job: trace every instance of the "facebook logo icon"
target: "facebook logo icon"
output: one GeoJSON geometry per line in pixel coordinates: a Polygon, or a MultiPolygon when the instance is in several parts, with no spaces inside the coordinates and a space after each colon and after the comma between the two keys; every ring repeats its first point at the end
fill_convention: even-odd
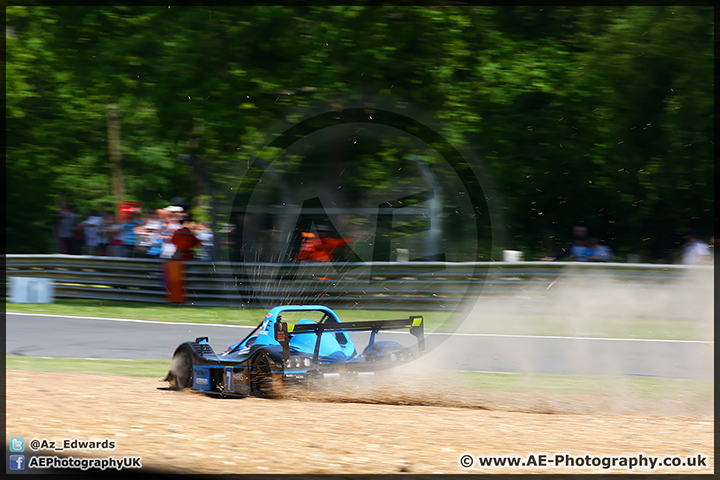
{"type": "Polygon", "coordinates": [[[9,464],[10,470],[24,470],[25,466],[25,456],[23,455],[11,455],[9,464]]]}

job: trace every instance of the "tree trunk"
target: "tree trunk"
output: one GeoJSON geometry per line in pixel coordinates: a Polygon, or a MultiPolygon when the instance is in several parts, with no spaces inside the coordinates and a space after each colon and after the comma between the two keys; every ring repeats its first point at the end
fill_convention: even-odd
{"type": "Polygon", "coordinates": [[[108,146],[110,161],[110,166],[112,181],[113,193],[117,202],[123,201],[125,197],[125,185],[122,170],[122,156],[120,146],[120,131],[118,106],[110,103],[107,107],[108,146]]]}

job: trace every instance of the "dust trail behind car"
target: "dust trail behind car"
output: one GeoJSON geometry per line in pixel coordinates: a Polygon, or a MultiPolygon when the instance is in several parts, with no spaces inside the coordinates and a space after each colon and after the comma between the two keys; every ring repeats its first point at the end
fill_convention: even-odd
{"type": "MultiPolygon", "coordinates": [[[[544,413],[651,413],[681,415],[712,411],[712,380],[714,343],[714,297],[712,269],[687,269],[675,279],[659,284],[644,284],[640,278],[635,286],[620,282],[610,275],[576,276],[571,280],[560,275],[552,284],[528,288],[514,298],[479,297],[457,332],[487,333],[483,344],[500,346],[508,343],[502,334],[535,337],[561,350],[532,350],[539,342],[515,342],[531,350],[521,351],[496,350],[514,361],[503,363],[514,370],[501,372],[518,376],[505,391],[495,385],[484,387],[480,373],[470,388],[468,383],[473,374],[458,374],[458,362],[464,358],[483,358],[495,353],[468,346],[466,350],[433,349],[431,342],[427,355],[405,366],[346,384],[338,383],[322,385],[313,391],[294,391],[289,394],[295,398],[337,402],[428,405],[544,413]],[[552,360],[568,372],[556,377],[544,377],[541,369],[552,360]],[[549,378],[562,384],[561,393],[551,391],[535,380],[549,378]],[[585,385],[595,383],[594,389],[573,387],[573,381],[585,385]],[[566,374],[573,371],[593,373],[578,373],[585,380],[566,374]],[[551,343],[551,336],[563,336],[563,340],[551,343]],[[635,367],[628,366],[628,358],[637,363],[635,367]],[[605,341],[594,341],[593,337],[602,337],[605,341]],[[663,346],[654,350],[650,345],[663,346]],[[649,373],[640,369],[646,365],[649,373]]],[[[500,364],[502,359],[489,357],[489,365],[500,364]]]]}

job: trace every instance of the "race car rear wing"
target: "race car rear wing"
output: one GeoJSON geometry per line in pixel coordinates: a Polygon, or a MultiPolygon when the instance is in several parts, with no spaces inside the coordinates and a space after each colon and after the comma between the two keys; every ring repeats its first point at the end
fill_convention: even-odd
{"type": "Polygon", "coordinates": [[[424,332],[424,321],[422,316],[411,316],[406,319],[362,321],[321,323],[313,324],[289,324],[283,321],[275,322],[275,338],[282,345],[284,361],[289,358],[289,337],[295,334],[312,332],[316,333],[317,337],[313,361],[317,361],[321,335],[326,332],[371,331],[369,345],[373,344],[377,332],[381,330],[392,330],[409,329],[409,333],[416,337],[418,341],[418,349],[420,353],[425,351],[424,332]]]}

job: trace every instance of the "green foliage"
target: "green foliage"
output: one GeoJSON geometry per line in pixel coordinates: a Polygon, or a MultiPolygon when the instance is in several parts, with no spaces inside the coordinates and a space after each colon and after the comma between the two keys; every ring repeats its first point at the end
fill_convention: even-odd
{"type": "MultiPolygon", "coordinates": [[[[554,251],[577,221],[586,223],[620,253],[640,252],[648,259],[667,259],[680,231],[692,225],[710,235],[714,216],[713,167],[714,86],[713,8],[692,6],[600,6],[422,7],[314,6],[181,7],[183,6],[8,7],[6,11],[7,161],[7,252],[42,252],[50,249],[53,214],[60,194],[66,194],[85,213],[92,208],[111,208],[114,204],[108,154],[106,104],[118,105],[127,200],[141,200],[150,208],[162,207],[172,196],[197,197],[208,194],[202,183],[209,179],[214,205],[232,200],[242,172],[257,156],[275,158],[276,151],[257,151],[265,134],[278,125],[291,126],[310,110],[340,109],[359,99],[369,103],[378,96],[420,107],[440,125],[440,133],[457,146],[479,154],[496,190],[490,204],[502,214],[503,248],[521,248],[529,259],[554,251]],[[193,167],[179,158],[180,154],[194,154],[199,163],[193,167]]],[[[287,159],[285,174],[303,170],[303,165],[322,160],[347,173],[347,198],[361,198],[370,187],[403,186],[397,171],[405,166],[408,142],[401,136],[341,149],[323,160],[317,151],[287,159]]],[[[448,228],[459,229],[467,219],[448,222],[448,228]]]]}

